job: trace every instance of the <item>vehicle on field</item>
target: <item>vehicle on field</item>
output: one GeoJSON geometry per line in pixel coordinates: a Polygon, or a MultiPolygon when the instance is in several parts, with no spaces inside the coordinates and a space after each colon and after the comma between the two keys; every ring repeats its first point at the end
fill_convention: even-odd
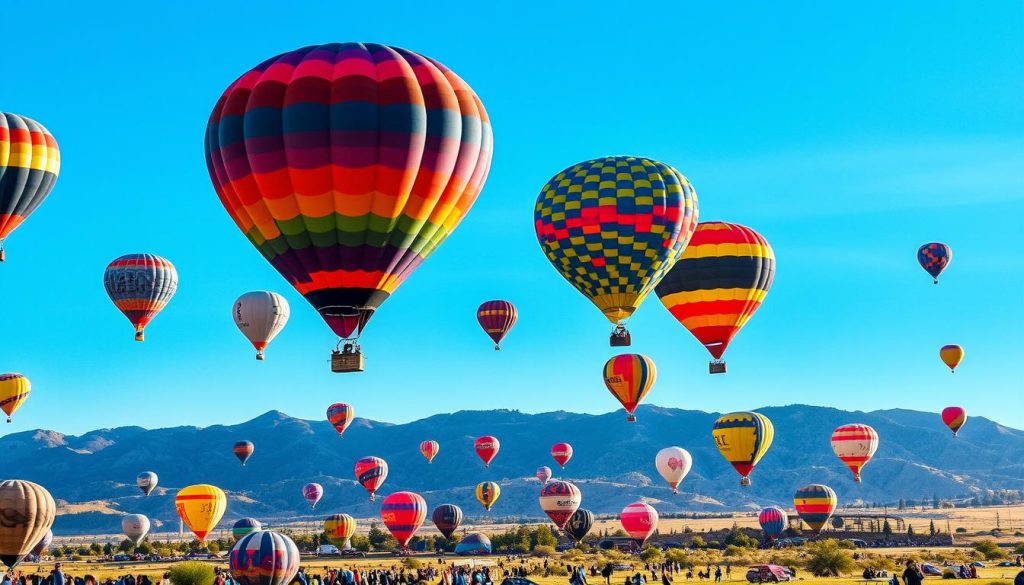
{"type": "Polygon", "coordinates": [[[793,576],[787,569],[779,565],[770,564],[750,565],[746,575],[746,580],[750,583],[775,583],[791,581],[793,576]]]}

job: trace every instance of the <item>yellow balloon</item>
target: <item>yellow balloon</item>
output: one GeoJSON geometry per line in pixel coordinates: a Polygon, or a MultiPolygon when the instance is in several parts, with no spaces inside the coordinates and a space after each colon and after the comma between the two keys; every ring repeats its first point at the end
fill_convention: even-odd
{"type": "Polygon", "coordinates": [[[7,422],[11,422],[11,416],[27,398],[31,391],[31,385],[27,377],[17,373],[8,373],[4,374],[0,374],[0,408],[8,415],[7,422]]]}
{"type": "Polygon", "coordinates": [[[750,485],[749,475],[771,445],[774,435],[774,429],[770,420],[763,415],[755,412],[736,412],[721,416],[715,423],[712,432],[716,445],[723,456],[736,470],[741,476],[741,486],[750,485]]]}
{"type": "Polygon", "coordinates": [[[216,486],[204,484],[187,486],[179,491],[175,499],[176,510],[179,516],[201,542],[205,542],[206,537],[216,526],[223,516],[226,509],[226,497],[224,492],[216,486]]]}
{"type": "Polygon", "coordinates": [[[488,481],[489,482],[481,482],[476,488],[476,496],[479,502],[489,511],[500,496],[501,491],[499,486],[497,483],[488,481]]]}
{"type": "Polygon", "coordinates": [[[350,548],[350,543],[349,539],[355,534],[356,528],[356,522],[353,517],[347,514],[334,514],[325,518],[324,525],[324,531],[330,541],[335,544],[344,546],[346,548],[350,548]]]}

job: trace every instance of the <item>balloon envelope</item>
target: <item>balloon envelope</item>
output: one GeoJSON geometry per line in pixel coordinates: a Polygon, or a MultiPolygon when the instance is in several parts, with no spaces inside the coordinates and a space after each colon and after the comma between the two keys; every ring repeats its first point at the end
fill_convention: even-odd
{"type": "Polygon", "coordinates": [[[384,524],[402,547],[406,547],[424,521],[426,513],[426,502],[419,494],[403,491],[394,493],[383,499],[381,510],[381,517],[384,524]]]}
{"type": "Polygon", "coordinates": [[[0,112],[0,261],[4,261],[4,240],[37,209],[51,192],[60,170],[60,153],[56,140],[46,128],[32,119],[6,112],[0,112]]]}
{"type": "Polygon", "coordinates": [[[259,530],[246,535],[236,542],[230,553],[229,565],[232,576],[238,581],[239,585],[288,585],[299,571],[300,555],[295,544],[288,536],[271,531],[259,530]]]}
{"type": "Polygon", "coordinates": [[[359,459],[355,465],[354,471],[357,481],[370,493],[370,501],[374,501],[376,490],[383,484],[387,477],[388,473],[388,465],[385,460],[378,457],[369,456],[359,459]]]}
{"type": "Polygon", "coordinates": [[[659,473],[672,489],[674,493],[678,493],[678,487],[689,472],[692,466],[692,457],[688,451],[680,447],[665,447],[659,451],[655,458],[655,465],[659,473]]]}
{"type": "Polygon", "coordinates": [[[52,544],[53,538],[52,530],[47,530],[43,537],[30,552],[37,557],[42,556],[46,551],[48,547],[52,544]]]}
{"type": "Polygon", "coordinates": [[[151,471],[141,472],[137,477],[136,484],[143,492],[147,496],[158,486],[158,478],[157,474],[151,471]]]}
{"type": "Polygon", "coordinates": [[[55,517],[56,505],[50,493],[40,485],[25,480],[5,480],[0,483],[0,524],[0,561],[13,569],[44,537],[51,528],[55,517]]]}
{"type": "Polygon", "coordinates": [[[495,343],[495,350],[499,350],[501,342],[515,324],[517,320],[517,310],[512,303],[502,300],[487,301],[480,305],[477,311],[477,320],[482,328],[495,343]]]}
{"type": "Polygon", "coordinates": [[[495,458],[499,451],[500,447],[500,443],[496,437],[487,435],[477,438],[474,445],[476,453],[484,463],[485,467],[489,467],[490,462],[495,458]]]}
{"type": "Polygon", "coordinates": [[[943,243],[934,242],[922,245],[919,249],[917,254],[918,262],[933,278],[935,284],[937,284],[939,275],[943,272],[952,260],[952,252],[950,247],[943,243]]]}
{"type": "Polygon", "coordinates": [[[204,542],[209,532],[213,530],[222,517],[226,509],[226,495],[221,489],[215,486],[206,484],[198,484],[185,487],[177,493],[175,500],[176,511],[184,523],[195,535],[200,542],[204,542]]]}
{"type": "Polygon", "coordinates": [[[623,528],[630,537],[641,546],[654,533],[657,528],[659,518],[656,510],[648,504],[641,502],[636,502],[625,507],[620,514],[620,522],[623,528]]]}
{"type": "Polygon", "coordinates": [[[167,259],[151,254],[129,254],[116,259],[108,265],[104,273],[104,286],[108,295],[115,305],[135,327],[135,341],[144,341],[144,329],[152,320],[169,302],[176,292],[178,281],[178,277],[175,267],[167,259]]]}
{"type": "Polygon", "coordinates": [[[712,430],[712,434],[716,445],[721,454],[736,470],[741,476],[740,486],[750,485],[749,475],[771,445],[774,437],[774,428],[770,420],[763,415],[755,412],[736,412],[724,415],[717,419],[712,430]]]}
{"type": "Polygon", "coordinates": [[[878,433],[870,426],[862,424],[849,424],[838,427],[832,434],[831,442],[834,453],[853,472],[856,483],[861,481],[861,470],[870,460],[877,450],[879,443],[878,433]]]}
{"type": "Polygon", "coordinates": [[[236,442],[233,447],[233,453],[243,466],[245,465],[254,452],[254,444],[250,441],[242,441],[236,442]]]}
{"type": "Polygon", "coordinates": [[[486,481],[477,485],[475,492],[477,500],[489,511],[499,498],[501,493],[500,487],[496,482],[486,481]]]}
{"type": "Polygon", "coordinates": [[[432,513],[432,521],[446,539],[451,539],[451,537],[461,524],[463,517],[462,511],[458,506],[450,504],[444,504],[435,508],[432,513]]]}
{"type": "Polygon", "coordinates": [[[11,418],[13,414],[28,397],[31,392],[31,384],[27,377],[17,373],[7,373],[5,374],[0,374],[0,408],[8,415],[7,422],[11,422],[11,418]]]}
{"type": "Polygon", "coordinates": [[[237,541],[249,534],[256,531],[262,530],[262,524],[257,520],[253,518],[242,518],[235,522],[232,528],[232,537],[237,541]]]}
{"type": "Polygon", "coordinates": [[[334,514],[327,517],[324,522],[324,531],[330,541],[339,546],[345,546],[349,544],[349,539],[355,534],[356,528],[356,522],[354,518],[347,514],[334,514]]]}
{"type": "Polygon", "coordinates": [[[622,405],[628,414],[627,421],[635,422],[636,418],[634,414],[640,403],[653,386],[657,376],[657,372],[654,362],[646,356],[639,354],[622,354],[609,359],[605,365],[603,374],[606,386],[612,394],[622,405]]]}
{"type": "Polygon", "coordinates": [[[581,542],[591,529],[594,523],[595,518],[593,513],[588,510],[580,508],[575,511],[570,517],[563,528],[568,535],[577,543],[581,542]]]}
{"type": "Polygon", "coordinates": [[[122,531],[128,539],[132,541],[133,545],[138,546],[148,533],[150,529],[150,521],[145,515],[139,514],[128,514],[122,517],[122,531]]]}
{"type": "Polygon", "coordinates": [[[355,419],[355,412],[353,406],[343,403],[333,403],[327,410],[327,419],[335,429],[341,437],[345,431],[355,419]]]}
{"type": "Polygon", "coordinates": [[[953,433],[956,437],[959,431],[966,422],[968,417],[966,410],[958,406],[949,406],[942,410],[941,417],[944,423],[953,433]]]}
{"type": "Polygon", "coordinates": [[[759,523],[763,531],[768,538],[772,540],[777,539],[785,530],[788,524],[788,516],[784,509],[777,506],[763,508],[759,514],[759,523]]]}
{"type": "Polygon", "coordinates": [[[421,441],[420,448],[421,453],[427,460],[430,464],[439,451],[439,442],[432,440],[421,441]]]}
{"type": "Polygon", "coordinates": [[[551,467],[543,466],[538,468],[535,475],[540,480],[542,484],[546,483],[550,480],[552,476],[552,472],[551,467]]]}
{"type": "Polygon", "coordinates": [[[551,454],[553,458],[560,466],[563,470],[568,461],[573,457],[573,449],[570,444],[562,442],[563,443],[557,443],[551,447],[551,454]]]}
{"type": "Polygon", "coordinates": [[[548,516],[559,528],[563,528],[570,517],[579,509],[582,499],[582,495],[578,487],[568,481],[553,481],[544,486],[540,492],[539,501],[541,507],[548,516]]]}
{"type": "Polygon", "coordinates": [[[940,358],[945,365],[950,368],[951,372],[955,372],[955,368],[960,364],[964,356],[964,349],[959,345],[952,344],[941,347],[939,354],[940,358]]]}
{"type": "Polygon", "coordinates": [[[807,524],[814,533],[820,533],[837,506],[837,497],[835,493],[830,487],[820,484],[812,484],[799,489],[794,496],[794,506],[801,520],[807,524]]]}
{"type": "Polygon", "coordinates": [[[310,504],[311,510],[316,508],[315,507],[320,500],[323,497],[324,491],[323,487],[317,483],[309,483],[303,486],[302,491],[303,498],[310,504]]]}
{"type": "Polygon", "coordinates": [[[252,291],[244,294],[235,301],[232,312],[235,323],[244,336],[250,341],[256,350],[256,360],[263,360],[266,347],[280,332],[286,324],[290,315],[290,308],[285,298],[277,293],[269,291],[252,291]]]}

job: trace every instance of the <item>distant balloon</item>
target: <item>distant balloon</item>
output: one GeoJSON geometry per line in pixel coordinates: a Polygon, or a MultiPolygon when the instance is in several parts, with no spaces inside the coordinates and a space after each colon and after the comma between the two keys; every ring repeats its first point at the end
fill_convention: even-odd
{"type": "Polygon", "coordinates": [[[759,515],[759,523],[766,536],[771,540],[777,539],[785,530],[788,524],[788,516],[784,509],[777,506],[771,506],[762,509],[759,515]]]}
{"type": "Polygon", "coordinates": [[[736,412],[721,416],[715,423],[711,433],[722,456],[732,465],[741,476],[740,486],[749,486],[751,482],[749,476],[758,462],[771,446],[774,436],[774,428],[770,420],[763,415],[755,412],[736,412]]]}
{"type": "Polygon", "coordinates": [[[151,254],[129,254],[116,259],[107,266],[104,275],[104,286],[108,295],[115,305],[135,327],[135,341],[144,341],[144,329],[149,323],[167,304],[176,292],[178,281],[178,277],[175,267],[167,259],[151,254]]]}
{"type": "Polygon", "coordinates": [[[545,485],[540,492],[539,501],[541,507],[558,528],[563,528],[573,514],[579,509],[582,499],[582,495],[578,487],[568,481],[554,481],[545,485]]]}
{"type": "Polygon", "coordinates": [[[435,508],[432,513],[432,521],[445,538],[450,540],[452,536],[461,524],[463,517],[463,512],[458,506],[450,504],[444,504],[435,508]]]}
{"type": "Polygon", "coordinates": [[[943,243],[930,243],[922,245],[919,249],[917,255],[919,264],[934,278],[934,284],[938,284],[938,277],[946,268],[952,260],[952,252],[950,247],[943,243]]]}
{"type": "Polygon", "coordinates": [[[489,511],[499,498],[501,492],[500,487],[497,483],[490,481],[485,481],[477,485],[475,492],[477,500],[489,511]]]}
{"type": "Polygon", "coordinates": [[[289,585],[299,570],[300,554],[295,544],[288,536],[272,531],[260,530],[251,533],[238,540],[230,552],[229,563],[231,574],[240,585],[289,585]]]}
{"type": "Polygon", "coordinates": [[[406,548],[409,542],[421,526],[426,516],[426,502],[420,495],[412,492],[400,491],[389,495],[382,501],[381,516],[383,522],[402,548],[406,548]]]}
{"type": "Polygon", "coordinates": [[[562,529],[577,543],[581,542],[586,535],[588,534],[594,523],[595,517],[591,511],[585,509],[579,508],[570,517],[562,529]]]}
{"type": "Polygon", "coordinates": [[[879,435],[872,427],[862,424],[849,424],[838,427],[832,434],[831,442],[833,450],[838,458],[853,472],[855,482],[861,482],[861,470],[872,458],[879,445],[879,435]]]}
{"type": "Polygon", "coordinates": [[[276,337],[286,324],[290,315],[290,308],[285,298],[277,293],[269,291],[252,291],[244,294],[235,301],[232,312],[235,323],[244,336],[252,343],[256,350],[256,360],[264,360],[264,351],[269,343],[276,337]]]}
{"type": "Polygon", "coordinates": [[[620,522],[623,528],[626,532],[637,544],[642,547],[644,543],[657,529],[659,517],[657,512],[651,505],[641,502],[636,502],[625,507],[620,514],[620,522]]]}
{"type": "Polygon", "coordinates": [[[949,345],[944,345],[940,350],[939,355],[944,364],[950,368],[951,372],[955,372],[955,368],[960,364],[964,356],[964,349],[959,345],[951,344],[949,345]]]}
{"type": "Polygon", "coordinates": [[[496,437],[487,435],[477,438],[475,442],[475,450],[480,459],[484,462],[485,467],[489,467],[490,462],[495,458],[499,451],[500,447],[500,443],[496,437]]]}
{"type": "Polygon", "coordinates": [[[254,452],[254,444],[250,441],[244,440],[235,443],[233,449],[235,455],[244,467],[254,452]]]}
{"type": "Polygon", "coordinates": [[[176,511],[184,523],[195,535],[200,542],[205,542],[206,537],[216,526],[225,513],[227,500],[224,492],[216,486],[205,484],[186,486],[178,492],[175,499],[176,511]]]}
{"type": "Polygon", "coordinates": [[[6,112],[0,112],[0,262],[5,261],[4,240],[32,214],[47,197],[55,184],[60,170],[60,154],[57,142],[47,129],[32,119],[6,112]]]}
{"type": "Polygon", "coordinates": [[[0,561],[12,569],[40,542],[51,528],[55,517],[56,506],[52,497],[45,488],[32,482],[21,480],[5,480],[0,483],[0,561]]]}
{"type": "Polygon", "coordinates": [[[150,520],[145,515],[139,514],[127,514],[122,517],[122,531],[125,535],[132,543],[133,545],[138,546],[148,533],[150,529],[150,520]]]}
{"type": "Polygon", "coordinates": [[[966,410],[958,406],[951,406],[944,409],[941,414],[943,422],[953,433],[955,437],[966,422],[968,417],[966,410]]]}
{"type": "MultiPolygon", "coordinates": [[[[7,420],[8,423],[12,422],[12,415],[28,397],[31,392],[31,384],[27,377],[17,373],[7,373],[5,374],[0,374],[0,408],[8,415],[7,420]]],[[[2,113],[0,113],[0,119],[2,119],[2,113]]]]}
{"type": "Polygon", "coordinates": [[[551,447],[551,454],[554,460],[559,464],[562,469],[564,469],[566,464],[573,456],[573,449],[571,445],[562,441],[561,443],[557,443],[551,447]]]}
{"type": "Polygon", "coordinates": [[[253,518],[242,518],[235,522],[232,528],[232,536],[236,542],[250,533],[262,530],[262,524],[257,520],[253,518]]]}
{"type": "Polygon", "coordinates": [[[828,486],[819,484],[812,484],[799,489],[794,496],[794,506],[801,520],[807,524],[815,534],[820,533],[837,507],[837,497],[834,491],[828,486]]]}
{"type": "Polygon", "coordinates": [[[674,493],[678,493],[678,487],[689,472],[692,466],[692,457],[688,451],[680,447],[665,447],[659,451],[655,458],[655,465],[658,471],[672,489],[674,493]]]}
{"type": "Polygon", "coordinates": [[[353,406],[343,403],[333,403],[327,410],[327,418],[341,437],[355,419],[355,412],[353,406]]]}
{"type": "Polygon", "coordinates": [[[344,549],[351,548],[350,538],[355,534],[356,528],[356,522],[354,518],[347,514],[332,514],[325,519],[323,527],[329,541],[338,546],[344,549]]]}
{"type": "Polygon", "coordinates": [[[158,485],[158,478],[157,474],[151,471],[146,471],[138,474],[136,481],[137,486],[143,491],[144,495],[148,496],[158,485]]]}
{"type": "Polygon", "coordinates": [[[648,357],[638,354],[622,354],[611,358],[604,366],[604,380],[607,388],[622,405],[628,414],[627,422],[636,422],[635,412],[640,403],[653,386],[657,375],[657,371],[654,362],[648,357]]]}
{"type": "Polygon", "coordinates": [[[500,350],[500,343],[516,323],[517,319],[517,309],[512,303],[502,300],[493,300],[482,303],[477,311],[477,321],[494,342],[496,351],[500,350]]]}
{"type": "Polygon", "coordinates": [[[357,480],[367,491],[370,495],[370,502],[374,501],[376,492],[387,478],[388,472],[388,465],[386,461],[378,457],[370,456],[361,458],[356,462],[354,470],[355,476],[357,480]]]}
{"type": "Polygon", "coordinates": [[[31,554],[37,557],[41,557],[46,551],[53,541],[53,535],[52,530],[47,530],[45,535],[43,537],[32,550],[31,554]]]}
{"type": "Polygon", "coordinates": [[[317,483],[306,483],[302,489],[302,495],[306,502],[310,504],[311,510],[315,510],[315,506],[320,500],[323,497],[324,491],[323,487],[317,483]]]}
{"type": "Polygon", "coordinates": [[[421,454],[427,459],[428,463],[432,463],[432,461],[439,451],[439,442],[432,440],[421,441],[420,448],[421,454]]]}
{"type": "Polygon", "coordinates": [[[535,476],[541,481],[542,485],[543,484],[547,483],[551,478],[553,474],[551,468],[546,466],[542,466],[537,469],[535,476]]]}

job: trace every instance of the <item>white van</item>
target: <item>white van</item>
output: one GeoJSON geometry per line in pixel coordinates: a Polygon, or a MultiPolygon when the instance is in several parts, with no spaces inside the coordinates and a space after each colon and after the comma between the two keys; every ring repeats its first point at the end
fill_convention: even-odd
{"type": "Polygon", "coordinates": [[[341,556],[341,552],[335,545],[331,544],[323,544],[318,547],[316,552],[317,556],[341,556]]]}

